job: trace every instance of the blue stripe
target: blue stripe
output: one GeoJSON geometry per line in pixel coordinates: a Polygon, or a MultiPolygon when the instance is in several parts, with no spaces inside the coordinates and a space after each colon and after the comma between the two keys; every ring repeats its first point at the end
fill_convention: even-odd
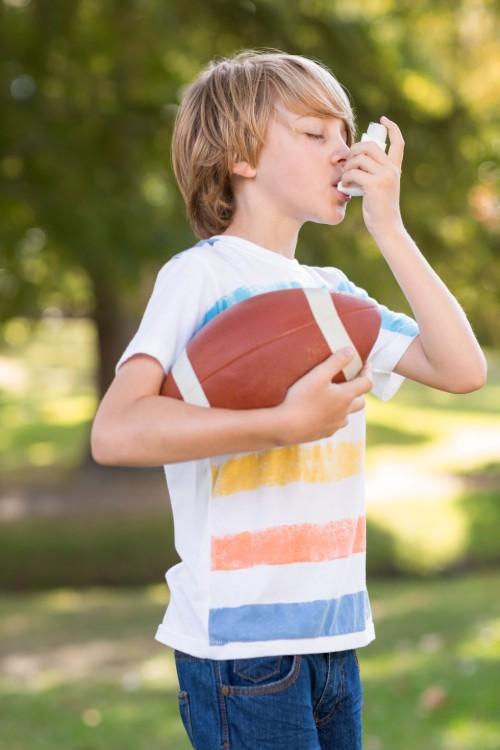
{"type": "MultiPolygon", "coordinates": [[[[371,301],[376,304],[381,316],[381,328],[390,332],[394,332],[411,337],[417,336],[420,332],[417,322],[411,317],[401,312],[395,312],[368,295],[367,291],[351,282],[341,280],[333,287],[322,285],[331,291],[347,293],[363,299],[371,301]]],[[[225,310],[236,304],[256,295],[281,289],[296,288],[304,288],[304,284],[296,281],[286,281],[277,283],[262,285],[239,286],[230,293],[218,299],[206,313],[200,323],[193,332],[192,337],[211,320],[225,310]]],[[[207,243],[212,245],[219,240],[206,239],[198,242],[194,247],[207,243]]]]}
{"type": "Polygon", "coordinates": [[[363,289],[350,282],[341,281],[335,286],[334,291],[345,292],[364,299],[370,300],[376,304],[381,315],[382,322],[381,327],[389,331],[399,333],[407,336],[414,337],[420,333],[419,327],[415,320],[406,314],[393,312],[385,306],[379,303],[373,298],[363,289]]]}
{"type": "Polygon", "coordinates": [[[308,602],[247,605],[214,609],[210,609],[208,628],[210,645],[222,645],[231,642],[313,638],[348,634],[365,630],[367,621],[372,617],[367,593],[365,589],[359,592],[345,595],[337,599],[317,600],[308,602]]]}
{"type": "Polygon", "coordinates": [[[218,299],[210,309],[205,314],[201,322],[193,333],[193,335],[207,324],[212,319],[228,308],[251,297],[264,293],[282,289],[295,288],[303,288],[303,284],[295,281],[286,281],[283,282],[265,285],[242,286],[235,289],[230,293],[218,299]]]}
{"type": "MultiPolygon", "coordinates": [[[[381,327],[391,332],[396,332],[408,336],[413,337],[419,334],[419,327],[415,320],[403,313],[395,313],[369,296],[367,292],[353,284],[341,281],[332,291],[345,292],[364,299],[369,299],[376,304],[381,315],[382,322],[381,327]]],[[[229,294],[219,298],[206,313],[192,335],[196,333],[212,319],[231,306],[256,295],[281,289],[294,288],[304,288],[304,284],[294,281],[264,285],[242,286],[235,289],[229,294]]]]}
{"type": "Polygon", "coordinates": [[[219,240],[217,239],[208,238],[206,239],[202,239],[197,242],[193,247],[197,247],[201,245],[208,244],[212,246],[219,240]]]}

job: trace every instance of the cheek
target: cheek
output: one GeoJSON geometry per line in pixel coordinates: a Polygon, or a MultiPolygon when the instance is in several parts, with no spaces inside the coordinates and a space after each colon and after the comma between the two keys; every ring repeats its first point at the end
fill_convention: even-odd
{"type": "Polygon", "coordinates": [[[264,165],[259,174],[261,185],[267,194],[276,198],[290,199],[291,196],[303,194],[304,183],[307,178],[304,169],[304,165],[294,158],[289,153],[285,156],[279,155],[270,160],[264,165]]]}
{"type": "Polygon", "coordinates": [[[280,138],[275,137],[266,149],[261,152],[262,159],[262,175],[267,181],[274,181],[278,179],[285,191],[299,187],[301,182],[312,172],[312,166],[304,148],[297,136],[284,132],[280,138]]]}
{"type": "Polygon", "coordinates": [[[285,190],[289,193],[299,193],[303,201],[304,197],[304,190],[310,191],[314,189],[317,180],[319,186],[318,173],[314,160],[303,153],[295,155],[289,154],[286,159],[280,160],[279,167],[281,176],[285,190]]]}

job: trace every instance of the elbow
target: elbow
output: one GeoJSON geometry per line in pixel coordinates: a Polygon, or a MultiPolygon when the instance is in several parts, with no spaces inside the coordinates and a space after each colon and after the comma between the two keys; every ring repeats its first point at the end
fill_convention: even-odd
{"type": "Polygon", "coordinates": [[[97,464],[105,466],[115,466],[119,465],[116,455],[113,454],[112,449],[113,442],[110,438],[109,432],[97,426],[95,421],[92,426],[90,437],[90,449],[92,458],[97,464]]]}
{"type": "Polygon", "coordinates": [[[465,394],[480,390],[484,386],[484,382],[479,383],[477,380],[473,382],[468,382],[448,389],[450,393],[457,394],[465,394]]]}
{"type": "Polygon", "coordinates": [[[483,360],[478,370],[470,374],[467,380],[462,381],[458,386],[454,385],[454,388],[449,392],[462,394],[469,393],[480,390],[487,382],[487,372],[488,368],[486,359],[483,356],[483,360]]]}
{"type": "Polygon", "coordinates": [[[486,359],[483,353],[481,353],[481,358],[479,366],[477,371],[474,376],[472,380],[469,389],[465,392],[471,392],[479,390],[486,385],[487,381],[488,371],[488,364],[486,359]]]}
{"type": "Polygon", "coordinates": [[[99,440],[95,437],[93,437],[90,442],[91,455],[95,463],[101,465],[106,466],[110,466],[115,465],[113,461],[109,455],[106,445],[99,440]]]}

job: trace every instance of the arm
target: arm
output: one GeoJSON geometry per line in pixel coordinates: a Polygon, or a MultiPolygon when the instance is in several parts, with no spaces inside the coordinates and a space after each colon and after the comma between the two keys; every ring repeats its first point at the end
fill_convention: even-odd
{"type": "Polygon", "coordinates": [[[362,208],[365,225],[377,244],[411,307],[421,333],[408,348],[395,368],[395,372],[427,385],[456,393],[463,393],[479,389],[485,384],[487,375],[487,362],[462,308],[424,257],[404,227],[399,204],[401,167],[405,142],[397,124],[383,116],[380,121],[389,129],[390,148],[387,154],[371,142],[361,142],[353,145],[341,180],[345,186],[351,181],[360,185],[364,192],[362,208]]]}
{"type": "Polygon", "coordinates": [[[164,376],[163,368],[154,357],[138,354],[127,360],[118,370],[116,376],[102,400],[94,419],[91,432],[91,451],[95,462],[106,465],[153,466],[197,459],[232,452],[263,450],[279,446],[275,413],[272,409],[235,410],[194,406],[179,400],[158,395],[164,376]]]}
{"type": "Polygon", "coordinates": [[[487,362],[463,310],[455,298],[424,257],[402,224],[397,227],[374,237],[410,305],[421,332],[408,348],[395,368],[395,372],[423,384],[454,393],[465,393],[479,389],[485,384],[487,375],[487,362]]]}
{"type": "Polygon", "coordinates": [[[158,395],[164,374],[160,362],[146,354],[136,354],[125,361],[104,397],[94,420],[91,435],[91,453],[98,464],[150,466],[193,460],[227,453],[252,452],[317,440],[330,435],[348,424],[349,414],[364,409],[364,394],[372,388],[373,383],[369,366],[364,367],[358,376],[344,383],[332,383],[333,379],[352,358],[352,353],[340,350],[309,371],[288,388],[285,398],[279,405],[270,408],[237,410],[194,406],[173,398],[158,395]]]}

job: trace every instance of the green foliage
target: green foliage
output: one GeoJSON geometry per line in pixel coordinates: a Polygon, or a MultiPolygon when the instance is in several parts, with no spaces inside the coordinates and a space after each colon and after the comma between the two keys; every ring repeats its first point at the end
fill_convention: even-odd
{"type": "Polygon", "coordinates": [[[498,530],[500,523],[500,506],[498,502],[500,479],[497,473],[496,478],[496,488],[489,491],[464,492],[451,502],[437,498],[433,501],[402,501],[368,510],[367,529],[367,566],[368,576],[419,576],[426,578],[441,574],[486,567],[500,564],[500,546],[498,540],[498,530]]]}
{"type": "MultiPolygon", "coordinates": [[[[116,513],[74,514],[62,517],[29,517],[0,523],[0,590],[31,590],[62,586],[82,587],[96,585],[133,586],[162,580],[166,570],[180,561],[175,549],[172,519],[169,510],[141,512],[139,499],[134,512],[116,513]]],[[[465,493],[453,505],[438,501],[432,504],[432,516],[428,518],[426,509],[419,508],[417,503],[406,503],[397,509],[393,506],[391,510],[412,519],[415,528],[409,535],[403,520],[397,520],[392,526],[383,523],[375,512],[367,521],[367,574],[369,579],[373,576],[420,577],[425,578],[465,569],[478,571],[500,563],[500,547],[498,543],[500,512],[497,491],[480,493],[465,493]],[[457,534],[447,538],[447,526],[453,529],[458,515],[460,529],[465,528],[464,536],[457,534]],[[429,543],[426,529],[434,527],[441,536],[429,543]]]]}
{"type": "Polygon", "coordinates": [[[500,490],[498,486],[494,489],[483,492],[476,491],[468,494],[460,499],[460,507],[468,516],[466,544],[463,553],[464,559],[470,560],[473,564],[477,561],[496,563],[500,558],[500,545],[498,531],[500,527],[500,490]]]}
{"type": "Polygon", "coordinates": [[[164,513],[141,514],[140,509],[132,515],[115,514],[79,515],[69,518],[32,518],[0,524],[0,590],[44,589],[60,585],[82,587],[96,585],[133,586],[163,579],[166,569],[179,561],[175,551],[172,525],[166,509],[164,513]]]}
{"type": "MultiPolygon", "coordinates": [[[[9,219],[1,224],[0,318],[36,314],[50,306],[75,314],[96,313],[107,305],[135,318],[142,308],[154,274],[170,255],[194,242],[170,165],[169,150],[173,118],[184,87],[210,59],[246,47],[272,47],[313,57],[328,65],[350,93],[361,133],[369,121],[385,113],[399,124],[406,142],[401,195],[403,218],[422,251],[463,305],[484,344],[498,343],[500,269],[497,256],[499,220],[494,184],[498,176],[495,158],[498,135],[496,80],[500,56],[495,31],[495,3],[398,3],[388,0],[289,3],[279,0],[229,2],[112,0],[103,4],[81,0],[72,3],[4,0],[0,40],[6,62],[1,68],[3,111],[0,211],[9,219]]],[[[304,262],[339,265],[376,296],[381,293],[389,305],[410,311],[378,250],[364,229],[359,203],[353,202],[342,227],[305,226],[297,253],[304,262]]]]}

